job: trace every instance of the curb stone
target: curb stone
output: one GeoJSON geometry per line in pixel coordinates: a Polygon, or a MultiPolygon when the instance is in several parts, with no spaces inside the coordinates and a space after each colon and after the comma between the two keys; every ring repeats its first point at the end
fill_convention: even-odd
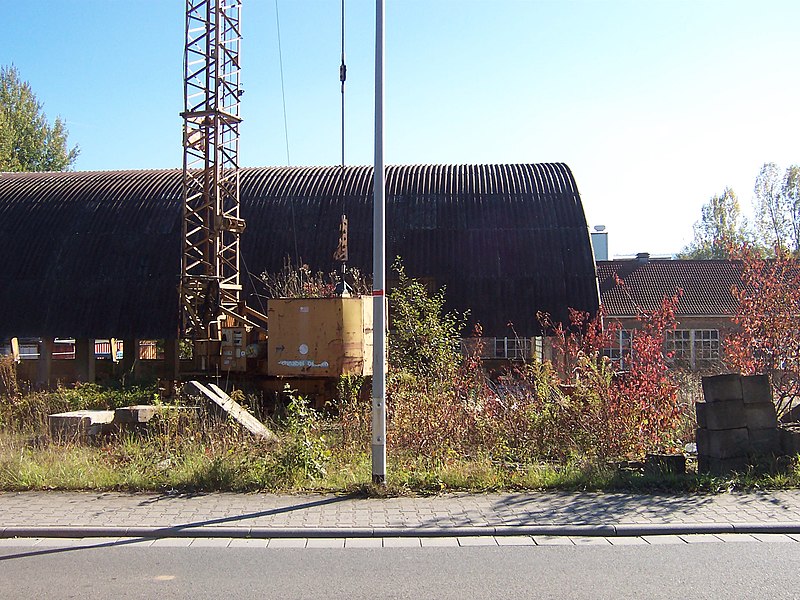
{"type": "Polygon", "coordinates": [[[800,534],[800,523],[792,522],[767,523],[626,524],[610,525],[552,525],[530,526],[480,526],[376,528],[310,528],[201,526],[139,527],[22,526],[0,527],[0,539],[21,538],[135,538],[153,539],[166,538],[208,538],[212,537],[264,539],[321,538],[400,538],[415,537],[419,538],[492,536],[496,537],[525,536],[635,537],[658,535],[722,534],[800,534]]]}

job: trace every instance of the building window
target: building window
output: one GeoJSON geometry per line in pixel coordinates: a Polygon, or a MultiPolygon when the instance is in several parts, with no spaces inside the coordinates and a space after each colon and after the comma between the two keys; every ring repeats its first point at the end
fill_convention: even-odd
{"type": "Polygon", "coordinates": [[[693,370],[706,371],[718,368],[720,359],[720,339],[718,330],[711,330],[694,329],[690,330],[677,330],[666,334],[665,351],[671,355],[670,360],[674,366],[686,368],[693,370]]]}
{"type": "Polygon", "coordinates": [[[541,360],[543,347],[541,338],[497,337],[487,337],[483,338],[462,338],[462,353],[469,354],[480,352],[480,358],[488,359],[528,360],[534,358],[541,360]]]}
{"type": "Polygon", "coordinates": [[[512,338],[507,337],[503,338],[495,338],[495,358],[501,358],[513,360],[525,360],[531,357],[531,340],[528,338],[512,338]]]}
{"type": "Polygon", "coordinates": [[[604,352],[619,369],[625,369],[631,350],[631,334],[629,330],[620,329],[616,334],[611,346],[604,352]]]}

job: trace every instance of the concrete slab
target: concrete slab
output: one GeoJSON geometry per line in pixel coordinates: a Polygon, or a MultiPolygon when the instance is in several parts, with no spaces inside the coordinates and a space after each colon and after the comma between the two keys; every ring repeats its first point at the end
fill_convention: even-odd
{"type": "Polygon", "coordinates": [[[431,538],[422,538],[421,543],[422,547],[426,548],[437,547],[459,547],[458,538],[454,537],[433,537],[431,538]]]}
{"type": "Polygon", "coordinates": [[[675,535],[650,535],[648,536],[642,536],[642,539],[651,545],[680,544],[685,544],[686,542],[681,536],[675,535]]]}
{"type": "Polygon", "coordinates": [[[499,546],[535,546],[536,544],[531,536],[498,536],[494,538],[499,546]]]}
{"type": "Polygon", "coordinates": [[[631,537],[626,536],[622,537],[612,537],[606,538],[611,545],[618,546],[643,545],[648,545],[647,541],[641,537],[631,537]]]}
{"type": "Polygon", "coordinates": [[[114,417],[114,411],[104,410],[82,410],[53,414],[48,416],[48,428],[52,438],[61,441],[81,440],[110,431],[114,417]]]}
{"type": "Polygon", "coordinates": [[[458,537],[458,541],[460,546],[464,547],[469,546],[498,546],[496,539],[494,537],[482,536],[469,536],[467,537],[458,537]]]}
{"type": "Polygon", "coordinates": [[[5,547],[32,547],[38,545],[42,540],[42,538],[9,538],[5,539],[0,539],[0,548],[5,547]]]}
{"type": "Polygon", "coordinates": [[[160,407],[153,405],[134,405],[115,409],[114,413],[114,422],[120,424],[143,424],[152,420],[160,411],[160,407]]]}
{"type": "Polygon", "coordinates": [[[563,536],[534,536],[533,538],[536,544],[541,546],[552,545],[568,545],[570,546],[574,544],[571,538],[563,536]]]}
{"type": "Polygon", "coordinates": [[[379,548],[383,547],[383,538],[345,538],[345,548],[379,548]]]}
{"type": "Polygon", "coordinates": [[[610,545],[608,538],[602,537],[571,537],[573,544],[577,546],[585,546],[590,545],[594,546],[599,545],[610,545]]]}
{"type": "Polygon", "coordinates": [[[274,538],[268,540],[267,547],[271,549],[274,548],[305,548],[308,541],[308,538],[274,538]]]}
{"type": "Polygon", "coordinates": [[[132,538],[134,539],[125,540],[124,543],[119,543],[118,546],[122,548],[134,548],[151,547],[156,540],[154,539],[148,539],[132,538]]]}
{"type": "Polygon", "coordinates": [[[721,541],[716,535],[710,534],[690,534],[678,536],[688,543],[720,543],[721,541]]]}
{"type": "Polygon", "coordinates": [[[192,544],[193,538],[161,538],[154,541],[152,545],[154,547],[188,547],[192,544]]]}
{"type": "Polygon", "coordinates": [[[42,538],[38,545],[44,547],[73,547],[78,545],[82,542],[83,538],[42,538]]]}
{"type": "Polygon", "coordinates": [[[327,549],[338,548],[344,548],[345,542],[345,538],[311,538],[307,540],[306,548],[323,548],[327,549]]]}
{"type": "Polygon", "coordinates": [[[756,539],[756,538],[749,534],[723,533],[719,534],[715,534],[717,538],[724,542],[738,543],[745,542],[755,542],[760,541],[756,539]]]}
{"type": "Polygon", "coordinates": [[[211,401],[218,406],[251,433],[260,439],[271,441],[276,441],[278,437],[254,416],[217,386],[212,383],[207,387],[193,379],[184,386],[184,394],[202,397],[211,401]]]}
{"type": "Polygon", "coordinates": [[[784,534],[751,534],[754,538],[762,542],[769,543],[793,543],[796,541],[789,536],[784,534]]]}
{"type": "Polygon", "coordinates": [[[414,547],[418,548],[421,547],[421,539],[417,537],[395,538],[388,537],[383,539],[383,547],[389,548],[390,547],[414,547]]]}
{"type": "Polygon", "coordinates": [[[203,547],[226,548],[230,545],[231,538],[196,538],[191,542],[191,547],[203,547]]]}
{"type": "Polygon", "coordinates": [[[229,548],[259,548],[266,549],[268,544],[268,540],[264,539],[235,538],[230,540],[229,548]]]}

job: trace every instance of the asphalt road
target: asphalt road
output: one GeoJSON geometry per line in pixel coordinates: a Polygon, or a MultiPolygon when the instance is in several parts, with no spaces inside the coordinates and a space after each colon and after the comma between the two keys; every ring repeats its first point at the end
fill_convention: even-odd
{"type": "Polygon", "coordinates": [[[0,598],[193,598],[270,598],[311,600],[317,598],[429,598],[462,600],[469,598],[563,598],[576,599],[635,598],[725,598],[800,598],[800,544],[748,542],[613,546],[607,545],[546,546],[299,549],[281,548],[145,547],[134,544],[102,545],[98,547],[21,546],[0,548],[0,598]]]}

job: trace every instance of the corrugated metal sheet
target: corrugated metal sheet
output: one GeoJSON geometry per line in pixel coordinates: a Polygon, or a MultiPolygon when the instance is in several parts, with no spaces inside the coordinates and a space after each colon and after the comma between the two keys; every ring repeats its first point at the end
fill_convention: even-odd
{"type": "MultiPolygon", "coordinates": [[[[0,174],[0,230],[7,259],[0,264],[0,336],[167,337],[178,331],[177,287],[180,265],[181,175],[178,170],[0,174]]],[[[568,306],[594,312],[599,302],[587,227],[578,191],[568,166],[561,164],[527,165],[433,165],[387,167],[387,257],[402,256],[408,273],[446,286],[450,307],[471,310],[471,320],[481,322],[487,335],[509,335],[509,321],[523,335],[538,333],[536,313],[540,309],[564,320],[568,306]]],[[[242,214],[248,225],[241,244],[246,268],[253,274],[278,271],[288,255],[318,270],[331,270],[341,212],[346,212],[350,223],[350,264],[370,273],[372,264],[372,168],[347,166],[343,178],[339,167],[270,167],[243,169],[241,182],[242,214]]]]}

